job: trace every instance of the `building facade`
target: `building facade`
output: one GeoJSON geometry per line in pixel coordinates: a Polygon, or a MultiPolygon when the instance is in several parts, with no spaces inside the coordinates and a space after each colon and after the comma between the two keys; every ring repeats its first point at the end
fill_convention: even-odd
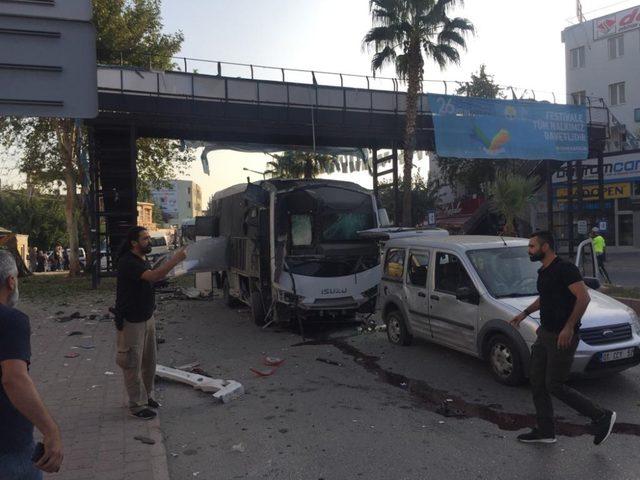
{"type": "Polygon", "coordinates": [[[562,35],[566,56],[566,83],[567,103],[582,104],[597,104],[601,98],[617,121],[612,122],[611,138],[606,148],[610,151],[618,151],[631,148],[637,148],[640,137],[640,5],[571,26],[563,30],[562,35]]]}
{"type": "Polygon", "coordinates": [[[164,223],[175,225],[181,225],[184,220],[196,217],[202,215],[202,192],[200,186],[194,182],[189,180],[171,180],[167,188],[159,189],[152,191],[154,202],[162,211],[164,223]]]}
{"type": "Polygon", "coordinates": [[[153,214],[154,204],[149,202],[137,202],[137,225],[145,228],[148,230],[156,230],[157,228],[156,224],[153,221],[153,214]]]}

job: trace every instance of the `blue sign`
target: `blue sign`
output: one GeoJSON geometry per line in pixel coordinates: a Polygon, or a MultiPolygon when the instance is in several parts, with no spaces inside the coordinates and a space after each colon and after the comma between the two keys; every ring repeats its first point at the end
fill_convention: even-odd
{"type": "Polygon", "coordinates": [[[428,94],[428,102],[433,115],[436,149],[438,155],[444,157],[469,158],[539,160],[549,159],[566,161],[586,159],[588,154],[587,106],[567,105],[558,105],[540,102],[485,99],[445,95],[428,94]]]}

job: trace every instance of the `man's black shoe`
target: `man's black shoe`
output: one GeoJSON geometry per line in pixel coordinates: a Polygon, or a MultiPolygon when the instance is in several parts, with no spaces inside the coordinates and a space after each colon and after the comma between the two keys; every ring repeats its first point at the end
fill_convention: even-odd
{"type": "Polygon", "coordinates": [[[148,408],[146,408],[136,412],[131,412],[131,415],[137,418],[145,420],[150,420],[156,417],[157,413],[152,410],[148,408]]]}
{"type": "Polygon", "coordinates": [[[557,442],[555,436],[548,436],[541,433],[536,429],[532,429],[529,433],[522,434],[517,437],[520,442],[527,443],[545,443],[549,444],[557,442]]]}
{"type": "Polygon", "coordinates": [[[161,404],[153,399],[153,398],[148,397],[148,402],[147,404],[150,408],[157,409],[161,407],[161,404]]]}
{"type": "Polygon", "coordinates": [[[602,418],[597,421],[593,423],[594,443],[595,445],[599,445],[605,442],[609,437],[611,433],[616,420],[616,412],[612,411],[606,411],[602,418]]]}

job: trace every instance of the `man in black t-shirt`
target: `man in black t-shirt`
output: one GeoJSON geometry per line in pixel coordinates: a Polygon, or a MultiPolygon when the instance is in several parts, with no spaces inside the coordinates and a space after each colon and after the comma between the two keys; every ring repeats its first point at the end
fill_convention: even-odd
{"type": "Polygon", "coordinates": [[[555,427],[551,394],[580,413],[590,418],[593,422],[594,444],[600,445],[609,437],[616,419],[616,413],[602,408],[595,404],[588,398],[565,384],[570,372],[573,360],[579,341],[580,321],[590,301],[588,290],[577,267],[573,264],[559,258],[554,251],[554,239],[551,232],[535,232],[529,239],[529,253],[531,261],[542,261],[542,267],[538,271],[537,289],[540,296],[520,314],[510,321],[516,328],[525,317],[540,309],[540,326],[537,332],[537,339],[532,347],[530,371],[530,380],[537,417],[537,427],[530,432],[518,436],[518,440],[525,443],[555,443],[555,427]]]}
{"type": "Polygon", "coordinates": [[[59,472],[63,457],[62,443],[59,429],[44,405],[29,374],[29,368],[31,352],[30,343],[30,327],[29,318],[22,312],[14,308],[18,300],[18,271],[14,258],[9,252],[0,250],[0,439],[0,480],[40,480],[42,476],[40,470],[47,472],[59,472]],[[34,424],[43,435],[44,452],[36,464],[32,462],[34,450],[33,428],[34,424]]]}
{"type": "Polygon", "coordinates": [[[153,398],[154,381],[156,365],[156,345],[155,322],[153,315],[155,304],[154,284],[163,279],[179,263],[186,258],[185,249],[180,249],[157,269],[153,269],[144,256],[151,252],[151,237],[144,227],[133,227],[128,232],[127,239],[120,252],[118,262],[116,305],[117,347],[116,363],[123,371],[125,385],[129,399],[129,408],[133,416],[147,420],[156,417],[154,409],[160,406],[153,398]]]}

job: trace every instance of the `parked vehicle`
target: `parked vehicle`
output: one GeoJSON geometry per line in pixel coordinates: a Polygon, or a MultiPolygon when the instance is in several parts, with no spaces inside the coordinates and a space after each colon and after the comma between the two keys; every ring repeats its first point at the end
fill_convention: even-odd
{"type": "MultiPolygon", "coordinates": [[[[78,251],[78,260],[81,266],[81,268],[85,269],[86,267],[86,253],[84,248],[79,246],[78,251]]],[[[68,247],[66,250],[67,256],[71,255],[70,254],[70,250],[68,247]]]]}
{"type": "Polygon", "coordinates": [[[229,240],[229,269],[217,273],[218,288],[222,288],[226,304],[233,305],[237,300],[247,304],[252,308],[253,321],[263,325],[267,311],[272,310],[280,318],[290,317],[292,313],[305,318],[351,318],[359,311],[373,311],[381,273],[378,240],[358,238],[358,231],[380,227],[380,213],[373,193],[353,183],[328,180],[273,180],[237,185],[217,193],[212,201],[213,236],[226,236],[229,240]]]}
{"type": "MultiPolygon", "coordinates": [[[[386,324],[389,342],[400,345],[408,345],[414,337],[419,337],[487,360],[495,379],[510,386],[521,383],[527,375],[531,347],[535,340],[540,318],[537,312],[526,318],[516,330],[508,321],[532,303],[538,294],[536,289],[537,271],[541,266],[540,262],[531,262],[528,255],[528,240],[486,236],[451,236],[442,238],[416,237],[389,240],[385,246],[383,277],[380,286],[378,308],[386,324]]],[[[625,305],[598,291],[597,264],[590,239],[579,244],[576,260],[589,289],[591,301],[582,319],[579,344],[572,367],[572,374],[586,376],[606,375],[629,368],[640,363],[640,325],[637,314],[625,305]]]]}
{"type": "Polygon", "coordinates": [[[160,232],[150,232],[151,239],[150,241],[152,249],[150,253],[146,256],[152,263],[169,253],[169,247],[166,235],[160,232]]]}

